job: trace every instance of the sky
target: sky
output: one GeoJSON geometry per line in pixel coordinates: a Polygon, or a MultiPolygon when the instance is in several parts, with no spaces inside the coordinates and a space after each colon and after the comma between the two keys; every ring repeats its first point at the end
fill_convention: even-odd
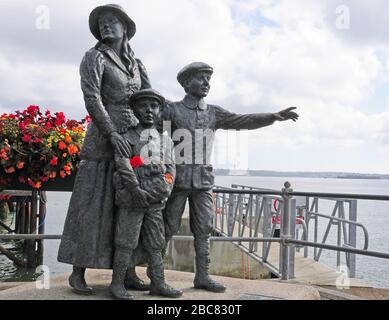
{"type": "MultiPolygon", "coordinates": [[[[137,57],[141,59],[147,68],[153,87],[170,100],[181,100],[185,93],[176,80],[177,73],[184,66],[193,61],[203,61],[215,67],[211,91],[206,101],[237,113],[277,112],[290,106],[298,106],[299,122],[277,122],[272,126],[238,134],[219,132],[215,167],[224,168],[289,171],[339,171],[389,174],[389,9],[389,3],[385,0],[178,0],[166,0],[118,1],[137,24],[137,33],[130,43],[137,57]]],[[[64,111],[70,118],[81,119],[86,115],[80,84],[79,65],[83,56],[96,42],[88,28],[88,16],[93,8],[106,2],[99,1],[17,0],[0,0],[0,27],[2,35],[0,43],[0,113],[23,109],[32,103],[53,111],[64,111]]]]}

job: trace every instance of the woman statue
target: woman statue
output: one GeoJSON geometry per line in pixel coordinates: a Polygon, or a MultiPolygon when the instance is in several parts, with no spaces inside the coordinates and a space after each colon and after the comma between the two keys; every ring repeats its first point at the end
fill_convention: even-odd
{"type": "MultiPolygon", "coordinates": [[[[130,157],[130,145],[119,133],[138,124],[137,120],[130,109],[129,102],[131,95],[141,89],[149,88],[150,84],[146,71],[140,60],[134,58],[134,54],[128,41],[136,34],[136,25],[119,5],[106,5],[95,8],[91,13],[89,19],[90,30],[98,40],[97,45],[86,53],[80,67],[81,85],[87,110],[92,118],[81,153],[81,159],[65,223],[63,235],[58,254],[58,261],[73,265],[73,271],[69,279],[70,286],[79,294],[93,294],[92,288],[88,287],[85,280],[85,268],[106,269],[112,269],[115,216],[113,181],[114,165],[114,152],[126,157],[130,157]]],[[[133,287],[146,290],[147,286],[136,276],[134,265],[128,271],[127,287],[133,287]]]]}

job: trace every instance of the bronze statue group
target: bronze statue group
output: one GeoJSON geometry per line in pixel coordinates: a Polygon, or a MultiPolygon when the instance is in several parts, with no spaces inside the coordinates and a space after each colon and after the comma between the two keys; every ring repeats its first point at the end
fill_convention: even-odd
{"type": "Polygon", "coordinates": [[[129,42],[136,32],[136,25],[119,5],[105,5],[94,8],[89,17],[90,31],[99,42],[86,53],[80,67],[81,85],[87,110],[92,118],[81,153],[81,158],[64,228],[63,235],[58,254],[58,261],[73,265],[73,271],[69,279],[70,285],[77,294],[93,294],[93,289],[88,286],[85,280],[85,268],[113,269],[112,282],[108,290],[115,299],[126,300],[135,299],[127,290],[149,291],[151,295],[179,298],[184,292],[171,287],[165,282],[163,259],[167,244],[178,231],[187,201],[189,206],[190,229],[194,236],[196,270],[193,287],[218,293],[226,290],[225,286],[212,279],[209,274],[210,235],[212,231],[214,211],[212,192],[214,184],[213,168],[209,160],[214,134],[217,129],[255,129],[271,125],[276,121],[297,120],[298,116],[291,107],[277,113],[235,114],[215,105],[207,104],[204,99],[208,95],[213,68],[206,63],[196,62],[185,67],[178,73],[177,80],[187,93],[181,102],[170,102],[152,88],[145,68],[140,60],[136,58],[129,42]],[[138,277],[134,268],[140,264],[147,264],[148,283],[138,277]],[[168,123],[175,142],[164,133],[162,123],[168,123]],[[197,134],[199,130],[207,133],[207,139],[197,134]]]}

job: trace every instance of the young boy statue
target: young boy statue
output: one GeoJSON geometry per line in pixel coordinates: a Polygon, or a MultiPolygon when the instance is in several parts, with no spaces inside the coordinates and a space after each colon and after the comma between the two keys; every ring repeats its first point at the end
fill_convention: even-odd
{"type": "MultiPolygon", "coordinates": [[[[172,141],[168,137],[159,134],[155,126],[160,117],[161,108],[165,102],[164,98],[156,91],[152,89],[146,89],[133,94],[130,100],[130,104],[140,123],[136,128],[127,128],[123,126],[120,131],[126,142],[131,145],[132,153],[131,159],[115,155],[115,166],[114,183],[116,192],[115,197],[117,209],[117,217],[114,242],[115,247],[112,282],[110,286],[110,291],[114,298],[122,300],[135,299],[126,290],[125,281],[127,268],[134,265],[134,252],[140,243],[144,251],[148,265],[147,273],[151,280],[150,289],[150,294],[175,298],[182,296],[182,291],[174,289],[166,284],[164,277],[164,268],[162,256],[162,251],[165,246],[165,232],[162,211],[173,188],[175,176],[175,168],[172,141]]],[[[122,120],[125,125],[125,114],[122,120]]]]}

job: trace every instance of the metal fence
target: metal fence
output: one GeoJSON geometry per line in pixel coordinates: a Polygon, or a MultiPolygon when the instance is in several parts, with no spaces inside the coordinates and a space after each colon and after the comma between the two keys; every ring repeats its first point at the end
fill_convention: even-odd
{"type": "MultiPolygon", "coordinates": [[[[355,255],[357,254],[385,259],[389,259],[389,253],[372,251],[368,250],[368,233],[366,227],[357,222],[357,199],[389,201],[389,196],[375,195],[293,192],[290,183],[286,182],[283,189],[279,191],[233,185],[233,188],[224,188],[218,187],[214,189],[215,199],[215,226],[218,236],[211,237],[210,241],[228,241],[234,243],[277,276],[283,280],[294,279],[295,252],[304,249],[304,256],[308,257],[308,248],[312,247],[314,251],[313,258],[318,262],[323,249],[337,251],[337,262],[339,266],[341,253],[345,254],[351,277],[355,276],[355,255]],[[268,261],[268,257],[272,243],[280,243],[280,257],[278,266],[273,265],[268,261]],[[331,216],[325,215],[319,212],[319,199],[328,199],[335,202],[331,216]],[[318,224],[319,218],[329,220],[323,239],[319,243],[318,234],[318,224]],[[331,245],[326,243],[331,226],[337,226],[337,245],[331,245]],[[365,238],[363,249],[356,248],[356,228],[361,228],[365,238]],[[314,222],[313,241],[309,241],[309,227],[314,222]],[[296,222],[301,224],[303,231],[300,237],[296,229],[296,222]],[[279,235],[276,235],[276,228],[278,217],[281,217],[279,235]],[[262,243],[262,255],[257,255],[258,247],[262,243]]],[[[0,240],[28,240],[61,239],[61,235],[25,234],[0,234],[0,240]]],[[[190,240],[194,237],[184,236],[174,236],[174,240],[190,240]]]]}
{"type": "Polygon", "coordinates": [[[357,221],[357,199],[389,201],[389,196],[375,195],[293,192],[291,185],[287,182],[281,191],[236,185],[232,185],[232,188],[224,188],[218,187],[214,190],[216,211],[215,228],[222,236],[231,237],[235,235],[242,236],[246,235],[255,239],[262,238],[262,241],[253,241],[246,245],[239,241],[235,243],[273,273],[283,279],[294,279],[295,252],[304,249],[304,257],[308,257],[309,247],[313,248],[313,259],[319,262],[323,249],[333,250],[337,252],[337,266],[340,266],[342,252],[345,256],[350,277],[355,277],[356,263],[356,254],[389,259],[389,253],[377,252],[368,250],[369,238],[367,228],[357,221]],[[272,265],[268,260],[269,253],[272,242],[266,240],[279,238],[280,248],[279,266],[272,265]],[[334,202],[331,215],[320,214],[319,202],[323,200],[334,202]],[[327,244],[329,232],[334,226],[336,230],[336,245],[327,244]],[[356,248],[358,227],[362,230],[364,237],[363,248],[356,248]],[[319,239],[319,220],[328,222],[322,239],[319,239]],[[302,231],[301,236],[296,228],[296,223],[301,226],[302,231]],[[276,227],[280,217],[280,228],[278,236],[276,227]],[[262,242],[262,249],[259,255],[258,242],[262,242]],[[313,237],[313,241],[308,240],[313,237]]]}

